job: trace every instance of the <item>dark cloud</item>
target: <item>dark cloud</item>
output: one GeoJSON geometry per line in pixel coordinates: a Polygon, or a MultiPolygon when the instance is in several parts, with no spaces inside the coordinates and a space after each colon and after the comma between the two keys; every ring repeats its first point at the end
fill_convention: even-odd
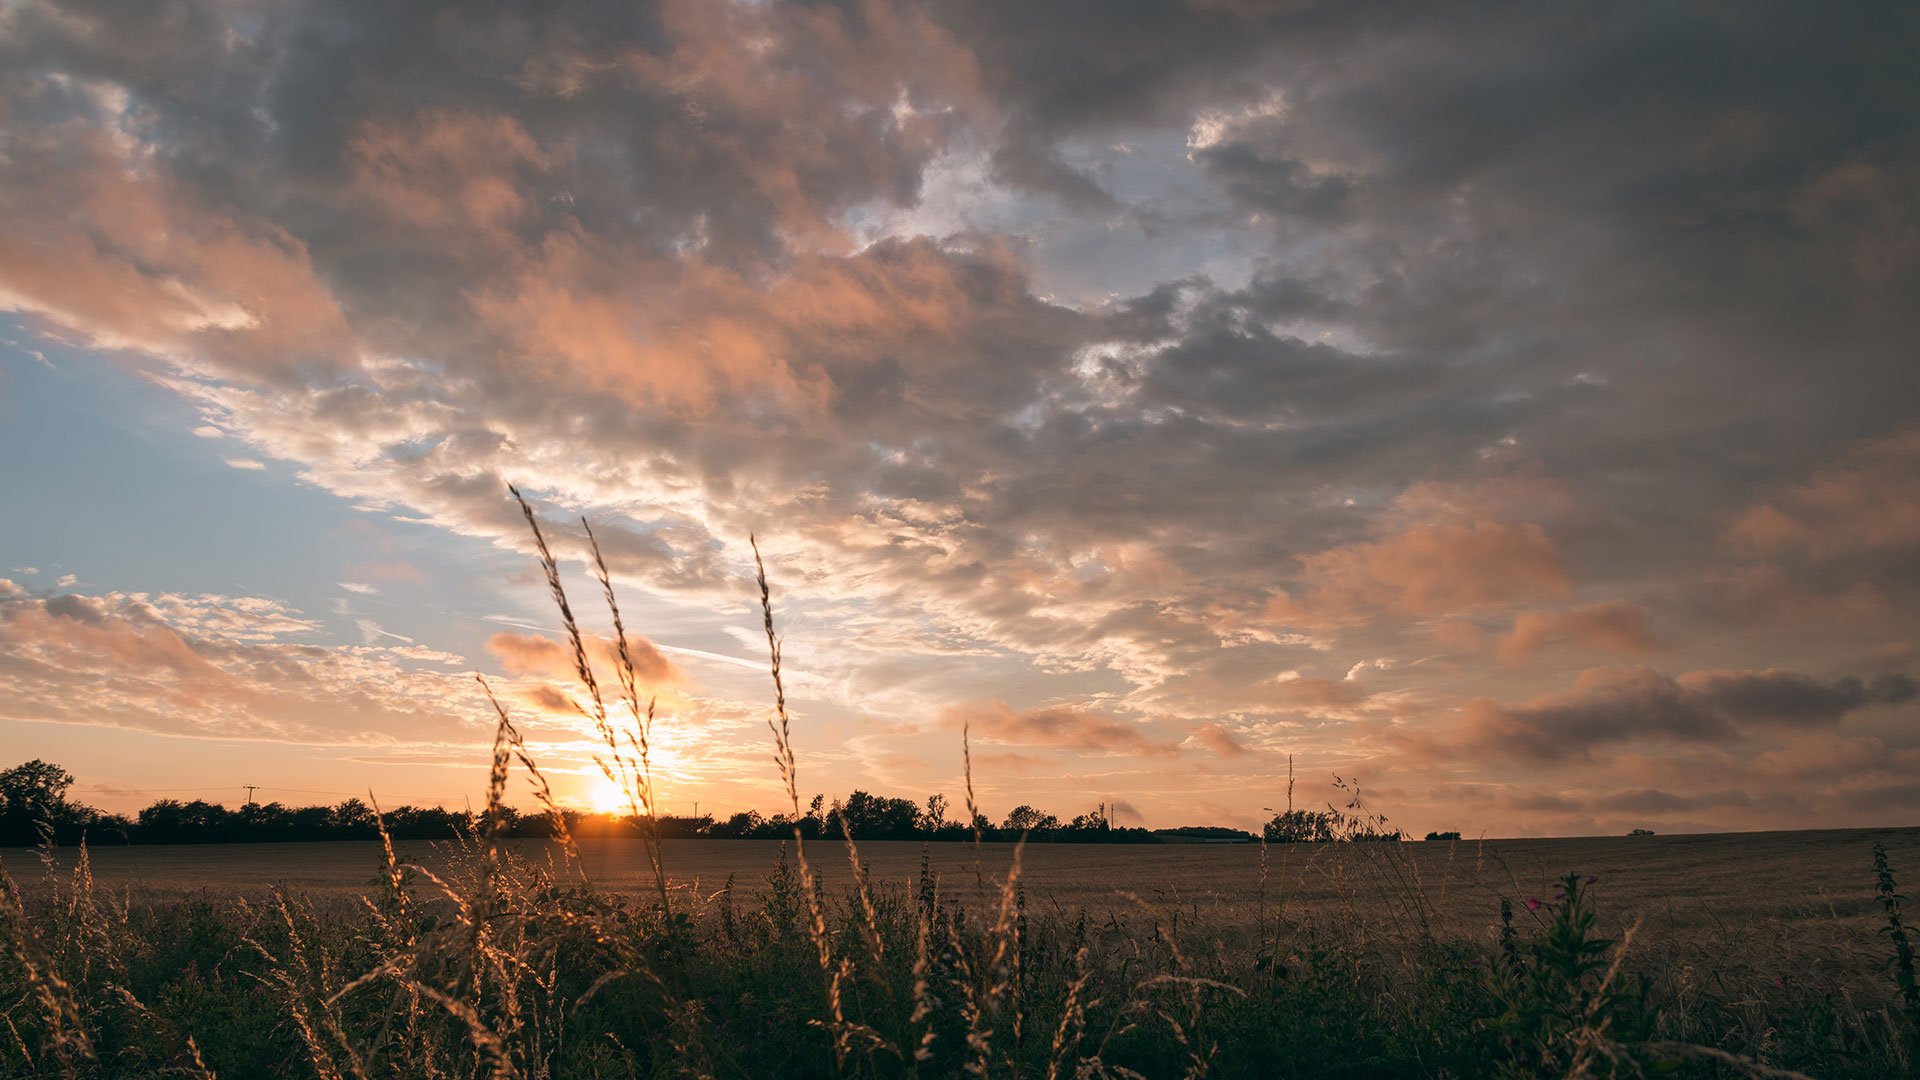
{"type": "Polygon", "coordinates": [[[1594,811],[1660,815],[1749,805],[1752,800],[1745,792],[1737,789],[1693,795],[1680,795],[1657,789],[1636,789],[1616,792],[1590,800],[1587,807],[1594,811]]]}
{"type": "Polygon", "coordinates": [[[1569,691],[1514,707],[1483,698],[1468,702],[1462,713],[1463,732],[1469,745],[1508,756],[1545,761],[1582,757],[1600,745],[1646,739],[1728,743],[1766,727],[1799,728],[1831,726],[1850,713],[1872,706],[1912,702],[1920,685],[1904,674],[1879,675],[1870,680],[1847,676],[1828,682],[1803,674],[1776,670],[1736,672],[1702,671],[1671,677],[1646,667],[1589,669],[1581,674],[1569,691]]]}

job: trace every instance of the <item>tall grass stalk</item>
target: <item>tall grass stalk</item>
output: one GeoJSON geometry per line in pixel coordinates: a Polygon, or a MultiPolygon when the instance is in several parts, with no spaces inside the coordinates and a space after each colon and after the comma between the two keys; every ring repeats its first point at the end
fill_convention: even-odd
{"type": "MultiPolygon", "coordinates": [[[[533,508],[515,486],[509,485],[509,492],[517,502],[533,536],[538,556],[572,651],[575,673],[587,694],[589,705],[584,707],[574,698],[575,707],[591,722],[609,753],[593,758],[607,780],[619,790],[633,816],[641,823],[646,853],[653,872],[662,914],[671,913],[671,902],[661,844],[649,763],[644,752],[630,759],[621,748],[622,734],[612,726],[586,644],[566,595],[556,559],[546,541],[533,508]]],[[[638,728],[644,737],[649,731],[654,709],[650,701],[643,718],[637,699],[637,679],[622,628],[618,634],[619,679],[638,728]]],[[[617,628],[622,625],[596,542],[591,548],[617,628]]],[[[638,749],[638,741],[633,733],[625,733],[626,743],[638,749]]]]}
{"type": "Polygon", "coordinates": [[[843,962],[836,964],[815,875],[805,853],[804,835],[799,823],[801,817],[795,758],[791,741],[791,721],[787,705],[782,668],[782,643],[776,632],[770,587],[756,536],[750,535],[766,639],[768,643],[770,672],[774,688],[775,708],[767,723],[775,741],[775,759],[790,800],[795,852],[807,914],[807,927],[826,986],[831,1019],[826,1025],[832,1033],[836,1066],[844,1070],[856,1033],[878,1035],[846,1019],[844,989],[851,968],[843,962]]]}

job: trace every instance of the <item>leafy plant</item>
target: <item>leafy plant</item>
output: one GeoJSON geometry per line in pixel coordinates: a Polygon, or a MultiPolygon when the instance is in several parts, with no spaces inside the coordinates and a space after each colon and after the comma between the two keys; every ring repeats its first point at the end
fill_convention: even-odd
{"type": "Polygon", "coordinates": [[[1618,1049],[1623,1042],[1644,1040],[1651,1031],[1644,1005],[1645,984],[1630,986],[1620,976],[1623,943],[1597,935],[1597,916],[1588,890],[1595,880],[1568,873],[1552,902],[1529,898],[1526,906],[1545,915],[1533,939],[1516,950],[1505,933],[1499,962],[1491,970],[1488,984],[1501,1011],[1485,1023],[1501,1036],[1507,1057],[1498,1075],[1514,1078],[1573,1075],[1612,1075],[1627,1064],[1618,1049]]]}

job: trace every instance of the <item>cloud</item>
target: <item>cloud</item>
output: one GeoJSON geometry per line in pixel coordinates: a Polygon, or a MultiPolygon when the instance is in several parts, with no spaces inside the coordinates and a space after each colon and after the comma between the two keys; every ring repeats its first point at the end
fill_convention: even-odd
{"type": "Polygon", "coordinates": [[[1509,757],[1545,761],[1582,757],[1600,745],[1643,739],[1717,743],[1734,741],[1761,727],[1803,728],[1831,726],[1852,712],[1878,705],[1895,705],[1914,700],[1920,685],[1904,674],[1886,674],[1867,680],[1849,675],[1829,682],[1787,671],[1695,671],[1674,678],[1645,667],[1587,669],[1578,676],[1570,690],[1511,707],[1482,697],[1468,702],[1461,711],[1461,731],[1467,746],[1509,757]]]}
{"type": "Polygon", "coordinates": [[[1851,556],[1903,553],[1920,550],[1920,431],[1909,431],[1900,436],[1871,442],[1855,450],[1844,462],[1821,471],[1808,481],[1787,488],[1775,498],[1750,505],[1727,529],[1726,539],[1737,551],[1766,558],[1794,553],[1820,562],[1851,556]]]}
{"type": "Polygon", "coordinates": [[[1229,758],[1241,757],[1252,752],[1233,732],[1216,722],[1203,725],[1192,732],[1188,739],[1216,755],[1229,758]]]}
{"type": "Polygon", "coordinates": [[[1751,805],[1752,800],[1745,792],[1737,789],[1709,792],[1699,795],[1679,795],[1656,789],[1644,788],[1615,792],[1586,801],[1585,806],[1588,810],[1618,813],[1663,815],[1679,812],[1696,812],[1700,810],[1751,805]]]}
{"type": "Polygon", "coordinates": [[[416,639],[385,630],[376,621],[369,619],[359,619],[354,621],[363,642],[370,645],[375,645],[386,639],[391,639],[413,646],[416,639]]]}
{"type": "Polygon", "coordinates": [[[1496,652],[1501,661],[1512,663],[1524,662],[1549,646],[1568,645],[1587,650],[1631,655],[1655,651],[1662,646],[1650,631],[1648,613],[1643,607],[1624,601],[1609,601],[1553,612],[1528,611],[1517,615],[1511,633],[1499,643],[1496,652]]]}
{"type": "Polygon", "coordinates": [[[267,466],[256,460],[232,456],[228,456],[221,459],[230,467],[241,470],[252,471],[264,470],[267,466]]]}
{"type": "MultiPolygon", "coordinates": [[[[1500,505],[1519,492],[1427,484],[1402,492],[1384,523],[1385,536],[1300,556],[1306,593],[1304,604],[1284,593],[1276,594],[1267,608],[1271,619],[1309,624],[1383,614],[1431,617],[1502,607],[1531,599],[1565,594],[1569,587],[1561,552],[1539,523],[1507,520],[1500,505]]],[[[1557,491],[1542,490],[1557,505],[1561,500],[1557,491]]]]}
{"type": "Polygon", "coordinates": [[[1879,582],[1803,576],[1776,564],[1764,563],[1735,569],[1708,573],[1701,606],[1718,620],[1736,625],[1767,624],[1783,626],[1871,626],[1881,621],[1891,608],[1889,590],[1879,582]]]}
{"type": "MultiPolygon", "coordinates": [[[[1912,103],[1889,96],[1904,36],[1891,8],[1836,36],[1820,13],[1787,5],[1652,19],[1628,7],[1581,19],[1548,6],[1459,21],[1438,9],[1364,13],[1315,5],[1114,6],[1096,18],[1026,3],[339,6],[295,1],[261,14],[191,0],[83,23],[44,3],[10,8],[1,42],[0,308],[64,344],[108,350],[200,413],[188,425],[366,511],[527,554],[526,529],[502,493],[509,478],[533,495],[558,556],[586,553],[577,517],[590,516],[621,586],[710,640],[752,594],[745,536],[757,532],[826,712],[859,700],[876,724],[926,716],[983,685],[1035,685],[1033,700],[1102,702],[1052,717],[984,704],[983,730],[998,722],[1038,746],[1133,730],[1147,749],[1230,715],[1232,738],[1266,746],[1282,730],[1303,755],[1390,772],[1393,739],[1448,739],[1463,696],[1521,700],[1527,672],[1503,665],[1558,649],[1631,655],[1664,645],[1672,668],[1848,670],[1888,642],[1913,641],[1914,192],[1920,188],[1912,103]]],[[[222,602],[146,601],[184,641],[269,633],[222,602]]],[[[1672,730],[1755,729],[1679,681],[1672,730]]],[[[1686,790],[1666,777],[1594,781],[1623,791],[1686,790]]],[[[1474,706],[1500,724],[1539,704],[1474,706]]],[[[1500,778],[1497,754],[1449,766],[1500,778]]]]}
{"type": "MultiPolygon", "coordinates": [[[[509,675],[535,675],[572,682],[576,677],[574,656],[570,647],[557,640],[539,635],[502,632],[489,636],[485,646],[509,675]]],[[[653,643],[644,637],[629,634],[627,644],[627,653],[638,681],[647,686],[675,686],[687,683],[687,675],[653,643]]],[[[585,640],[596,675],[605,687],[617,687],[618,652],[616,643],[609,638],[589,634],[585,640]]]]}
{"type": "Polygon", "coordinates": [[[408,655],[376,647],[320,647],[286,639],[313,626],[275,602],[259,598],[111,593],[101,596],[12,597],[0,601],[0,715],[15,721],[114,726],[174,736],[319,744],[419,744],[466,748],[480,745],[486,734],[485,715],[465,677],[415,668],[415,662],[446,663],[445,654],[408,655]]]}
{"type": "Polygon", "coordinates": [[[1021,746],[1037,746],[1112,754],[1170,755],[1177,752],[1177,744],[1151,738],[1141,726],[1088,710],[1067,706],[1054,706],[1017,711],[999,700],[946,707],[942,712],[943,725],[954,728],[968,727],[978,739],[1021,746]]]}
{"type": "Polygon", "coordinates": [[[1308,676],[1297,676],[1276,680],[1270,694],[1271,698],[1287,707],[1313,712],[1345,713],[1366,701],[1369,695],[1360,683],[1352,679],[1334,680],[1308,676]]]}
{"type": "Polygon", "coordinates": [[[507,230],[532,212],[531,186],[516,177],[521,171],[544,172],[555,164],[518,122],[507,116],[485,116],[443,109],[424,109],[404,123],[367,122],[349,141],[344,154],[351,176],[348,192],[365,200],[376,214],[393,225],[443,235],[454,242],[507,230]]]}

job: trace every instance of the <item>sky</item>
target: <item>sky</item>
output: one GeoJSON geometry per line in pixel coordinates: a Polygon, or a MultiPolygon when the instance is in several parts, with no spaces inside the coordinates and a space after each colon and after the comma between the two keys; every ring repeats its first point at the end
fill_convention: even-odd
{"type": "Polygon", "coordinates": [[[585,516],[607,555],[655,723],[661,808],[676,813],[782,809],[750,536],[767,555],[803,793],[963,797],[962,730],[982,811],[996,819],[1023,802],[1069,817],[1109,803],[1121,824],[1256,826],[1274,805],[1338,802],[1337,775],[1401,828],[1504,836],[1913,824],[1920,799],[1920,8],[1892,3],[1334,4],[1310,0],[433,3],[0,0],[0,767],[38,756],[70,769],[78,800],[123,813],[162,797],[326,802],[469,804],[483,795],[494,718],[473,675],[489,678],[564,801],[596,803],[595,741],[510,482],[533,501],[600,657],[613,630],[583,561],[585,516]]]}

